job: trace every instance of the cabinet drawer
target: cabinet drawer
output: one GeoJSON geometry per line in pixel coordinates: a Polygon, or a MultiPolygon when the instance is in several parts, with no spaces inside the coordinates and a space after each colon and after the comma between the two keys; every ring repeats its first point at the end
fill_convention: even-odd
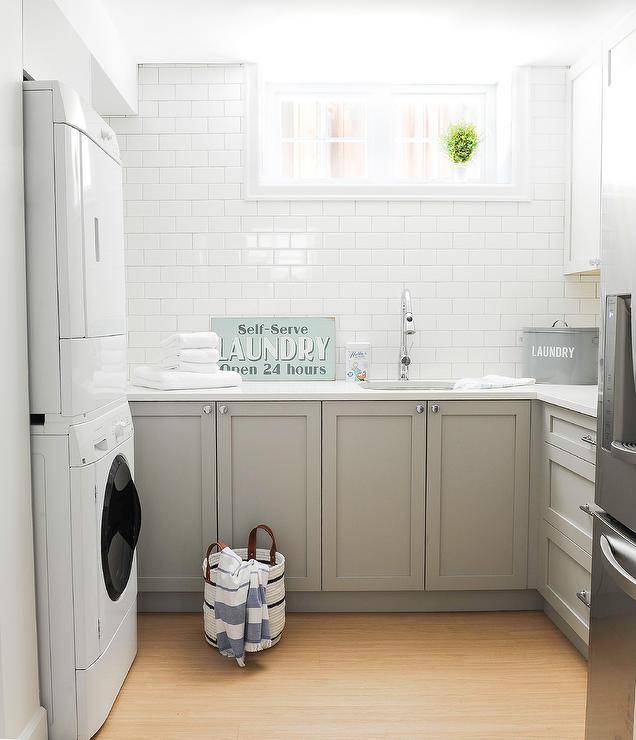
{"type": "Polygon", "coordinates": [[[579,508],[584,504],[593,504],[594,494],[595,466],[584,460],[551,445],[546,444],[545,452],[543,515],[546,520],[587,552],[591,554],[592,540],[592,517],[579,508]]]}
{"type": "Polygon", "coordinates": [[[591,463],[595,463],[596,451],[596,419],[576,412],[550,405],[544,405],[544,440],[591,463]]]}
{"type": "Polygon", "coordinates": [[[547,522],[543,520],[541,535],[541,577],[540,590],[543,596],[580,637],[587,643],[589,627],[589,609],[577,596],[577,592],[584,590],[589,595],[591,588],[591,556],[580,548],[564,535],[547,522]]]}

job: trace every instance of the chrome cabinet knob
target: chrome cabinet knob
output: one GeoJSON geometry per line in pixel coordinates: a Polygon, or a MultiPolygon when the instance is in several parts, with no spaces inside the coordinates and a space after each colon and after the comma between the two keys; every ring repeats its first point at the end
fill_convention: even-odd
{"type": "Polygon", "coordinates": [[[227,406],[225,405],[220,405],[218,411],[219,409],[219,413],[223,415],[227,414],[229,410],[227,406]]]}
{"type": "Polygon", "coordinates": [[[590,608],[590,596],[588,590],[581,590],[576,593],[577,598],[587,607],[590,608]]]}
{"type": "Polygon", "coordinates": [[[589,265],[592,267],[599,267],[602,261],[598,258],[591,258],[593,259],[589,259],[589,265]]]}
{"type": "Polygon", "coordinates": [[[416,412],[419,414],[423,413],[425,410],[425,406],[422,404],[418,404],[416,407],[416,412]]]}
{"type": "Polygon", "coordinates": [[[431,409],[431,413],[435,414],[439,413],[440,409],[440,406],[437,404],[432,404],[430,408],[431,409]]]}
{"type": "Polygon", "coordinates": [[[204,414],[210,414],[212,409],[210,405],[205,405],[202,410],[204,414]]]}

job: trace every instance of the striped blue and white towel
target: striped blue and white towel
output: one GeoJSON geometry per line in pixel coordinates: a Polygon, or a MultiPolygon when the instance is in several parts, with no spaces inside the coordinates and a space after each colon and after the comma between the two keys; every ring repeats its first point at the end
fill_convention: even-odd
{"type": "Polygon", "coordinates": [[[236,658],[239,666],[245,667],[245,652],[255,652],[271,647],[269,619],[266,594],[269,566],[253,559],[245,562],[229,547],[225,547],[220,555],[216,576],[215,601],[214,606],[218,648],[222,655],[236,658]]]}

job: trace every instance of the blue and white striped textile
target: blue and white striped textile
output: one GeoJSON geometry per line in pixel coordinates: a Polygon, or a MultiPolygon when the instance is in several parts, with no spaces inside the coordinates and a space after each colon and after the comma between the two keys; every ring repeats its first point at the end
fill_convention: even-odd
{"type": "Polygon", "coordinates": [[[217,645],[222,655],[235,658],[242,668],[245,664],[245,653],[261,651],[271,646],[271,637],[266,592],[270,566],[253,559],[246,562],[229,547],[225,547],[220,554],[216,577],[215,599],[214,608],[217,645]]]}

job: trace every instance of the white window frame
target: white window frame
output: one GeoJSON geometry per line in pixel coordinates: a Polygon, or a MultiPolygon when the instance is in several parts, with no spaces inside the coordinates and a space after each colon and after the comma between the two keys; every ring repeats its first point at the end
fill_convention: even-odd
{"type": "MultiPolygon", "coordinates": [[[[494,148],[501,150],[503,139],[510,156],[508,182],[451,183],[405,182],[388,181],[381,184],[349,181],[274,183],[262,182],[260,177],[263,152],[261,139],[264,129],[261,125],[263,92],[260,88],[256,64],[248,64],[246,68],[246,144],[244,196],[246,200],[504,200],[530,200],[530,190],[528,178],[528,142],[529,68],[521,67],[514,70],[508,103],[505,95],[501,96],[500,106],[509,104],[511,108],[507,126],[501,126],[501,109],[496,114],[497,142],[484,140],[485,150],[484,154],[488,179],[494,180],[498,174],[494,171],[496,158],[494,148]]],[[[405,85],[392,87],[392,94],[421,94],[427,92],[445,92],[478,91],[479,85],[405,85]]],[[[381,90],[383,86],[311,85],[311,91],[320,95],[335,92],[347,96],[381,90]]],[[[487,98],[487,115],[495,116],[494,94],[487,98]]],[[[368,167],[372,177],[377,164],[373,162],[373,145],[369,149],[368,167]]],[[[307,92],[307,85],[296,85],[299,93],[307,92]]],[[[367,115],[375,115],[372,101],[367,115]]],[[[295,87],[291,85],[285,88],[291,90],[295,87]]]]}

